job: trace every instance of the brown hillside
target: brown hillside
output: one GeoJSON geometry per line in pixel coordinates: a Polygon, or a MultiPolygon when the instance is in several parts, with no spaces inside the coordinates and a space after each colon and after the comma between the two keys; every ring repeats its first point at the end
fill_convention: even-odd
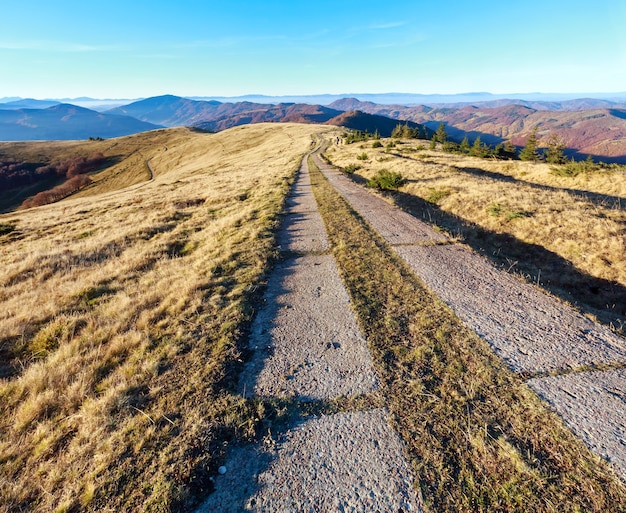
{"type": "MultiPolygon", "coordinates": [[[[460,139],[468,133],[472,137],[480,136],[483,141],[492,144],[508,140],[518,145],[523,145],[534,127],[538,127],[539,145],[545,145],[549,136],[553,133],[561,137],[571,152],[581,156],[592,155],[600,159],[622,162],[626,162],[626,110],[601,108],[586,110],[538,110],[526,105],[509,104],[491,108],[479,106],[432,108],[424,106],[408,107],[381,105],[350,99],[337,101],[330,106],[338,108],[358,109],[367,113],[386,116],[399,120],[407,120],[427,125],[434,130],[439,123],[445,123],[448,134],[453,138],[460,139]]],[[[583,108],[588,104],[581,100],[571,106],[583,108]]]]}

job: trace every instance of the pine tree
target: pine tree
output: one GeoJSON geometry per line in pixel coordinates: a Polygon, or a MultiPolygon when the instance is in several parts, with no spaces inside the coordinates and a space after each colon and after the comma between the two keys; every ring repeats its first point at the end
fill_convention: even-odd
{"type": "Polygon", "coordinates": [[[515,159],[517,156],[517,148],[513,145],[511,141],[506,141],[503,148],[503,153],[506,158],[515,159]]]}
{"type": "Polygon", "coordinates": [[[464,153],[469,153],[470,149],[470,147],[467,135],[463,138],[463,139],[460,145],[460,150],[464,153]]]}
{"type": "Polygon", "coordinates": [[[536,126],[532,131],[528,138],[524,147],[521,151],[519,156],[521,160],[528,161],[536,161],[540,160],[540,155],[537,150],[537,132],[538,128],[536,126]]]}
{"type": "Polygon", "coordinates": [[[445,124],[442,122],[439,126],[435,133],[435,141],[443,144],[447,141],[447,134],[445,128],[445,124]]]}
{"type": "Polygon", "coordinates": [[[391,137],[394,138],[401,138],[403,135],[403,125],[401,124],[397,124],[394,128],[391,134],[391,137]]]}
{"type": "Polygon", "coordinates": [[[555,134],[551,134],[547,144],[546,155],[546,162],[553,164],[563,164],[567,161],[564,153],[565,145],[563,141],[555,134]]]}

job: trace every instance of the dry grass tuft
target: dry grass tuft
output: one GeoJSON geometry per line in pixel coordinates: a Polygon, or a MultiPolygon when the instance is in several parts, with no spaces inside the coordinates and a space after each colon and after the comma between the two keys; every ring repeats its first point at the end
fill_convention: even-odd
{"type": "MultiPolygon", "coordinates": [[[[256,408],[233,393],[241,354],[240,345],[274,251],[273,235],[285,196],[301,158],[311,145],[311,135],[327,128],[302,125],[252,125],[216,134],[201,134],[182,129],[156,131],[125,138],[84,144],[122,156],[116,165],[93,177],[96,184],[63,202],[0,217],[0,224],[16,227],[0,237],[0,476],[0,511],[178,511],[188,507],[211,486],[208,477],[215,472],[226,443],[235,436],[252,436],[257,421],[256,408]],[[147,181],[146,163],[149,159],[153,180],[147,181]]],[[[18,146],[19,151],[46,151],[44,143],[18,146]]],[[[65,151],[71,144],[58,144],[50,151],[65,151]]]]}

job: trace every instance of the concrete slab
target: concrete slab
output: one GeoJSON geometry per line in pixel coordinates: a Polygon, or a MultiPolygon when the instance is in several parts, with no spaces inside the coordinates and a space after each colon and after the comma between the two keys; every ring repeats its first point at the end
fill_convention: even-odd
{"type": "Polygon", "coordinates": [[[558,412],[565,422],[590,448],[613,464],[620,475],[626,481],[626,368],[617,370],[579,373],[531,380],[527,383],[558,412]]]}
{"type": "Polygon", "coordinates": [[[321,252],[329,250],[329,245],[322,219],[318,211],[312,212],[293,213],[285,215],[282,225],[277,235],[277,241],[282,251],[289,251],[302,253],[313,252],[321,252]]]}
{"type": "Polygon", "coordinates": [[[321,400],[367,393],[377,388],[377,379],[372,367],[372,360],[365,340],[361,334],[349,302],[349,297],[341,281],[333,258],[329,255],[308,255],[288,260],[278,265],[270,277],[263,305],[253,322],[250,344],[255,353],[244,369],[240,390],[248,396],[256,395],[261,397],[294,396],[301,400],[321,400]]]}
{"type": "Polygon", "coordinates": [[[586,365],[626,362],[626,340],[538,290],[493,267],[488,261],[469,250],[457,245],[431,247],[405,246],[395,248],[398,253],[435,293],[445,301],[466,324],[480,336],[488,341],[513,370],[534,373],[570,369],[586,365]]]}
{"type": "Polygon", "coordinates": [[[433,229],[428,225],[375,195],[366,191],[361,187],[355,184],[341,173],[334,170],[324,163],[318,160],[316,162],[325,173],[328,179],[346,199],[359,214],[391,245],[435,243],[444,243],[449,242],[449,238],[433,229]]]}
{"type": "Polygon", "coordinates": [[[226,474],[215,477],[216,490],[197,513],[254,511],[263,512],[395,512],[416,512],[421,510],[413,484],[413,476],[404,456],[403,444],[396,433],[388,425],[385,411],[379,409],[366,412],[345,413],[310,419],[280,435],[275,446],[268,445],[232,449],[227,457],[226,474]]]}

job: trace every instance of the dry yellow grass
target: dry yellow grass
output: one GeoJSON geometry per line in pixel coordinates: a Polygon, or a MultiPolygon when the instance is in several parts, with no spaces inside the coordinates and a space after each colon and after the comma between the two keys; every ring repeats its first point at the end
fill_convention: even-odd
{"type": "Polygon", "coordinates": [[[371,143],[359,143],[331,148],[328,155],[333,163],[342,167],[352,164],[363,166],[356,173],[355,179],[370,179],[381,167],[400,173],[409,180],[394,198],[400,205],[433,222],[480,250],[506,268],[523,274],[532,281],[543,283],[556,293],[574,302],[589,302],[589,311],[619,329],[624,315],[624,291],[626,287],[626,177],[623,171],[585,173],[574,177],[556,176],[547,164],[512,161],[497,161],[449,154],[419,148],[425,141],[407,141],[387,151],[383,142],[383,148],[373,148],[371,143]],[[364,152],[368,155],[368,160],[356,160],[364,152]]]}
{"type": "Polygon", "coordinates": [[[0,511],[157,511],[175,509],[193,500],[207,480],[226,441],[235,434],[249,435],[255,417],[248,404],[231,392],[240,349],[236,346],[252,314],[251,302],[257,295],[272,254],[274,229],[287,189],[303,154],[311,147],[312,135],[329,128],[303,125],[251,125],[216,134],[203,134],[181,129],[156,131],[127,138],[84,144],[109,147],[109,153],[123,155],[117,165],[96,176],[96,183],[76,197],[51,205],[1,216],[0,222],[16,226],[0,240],[0,511]],[[155,178],[148,182],[145,161],[149,160],[155,178]]]}

